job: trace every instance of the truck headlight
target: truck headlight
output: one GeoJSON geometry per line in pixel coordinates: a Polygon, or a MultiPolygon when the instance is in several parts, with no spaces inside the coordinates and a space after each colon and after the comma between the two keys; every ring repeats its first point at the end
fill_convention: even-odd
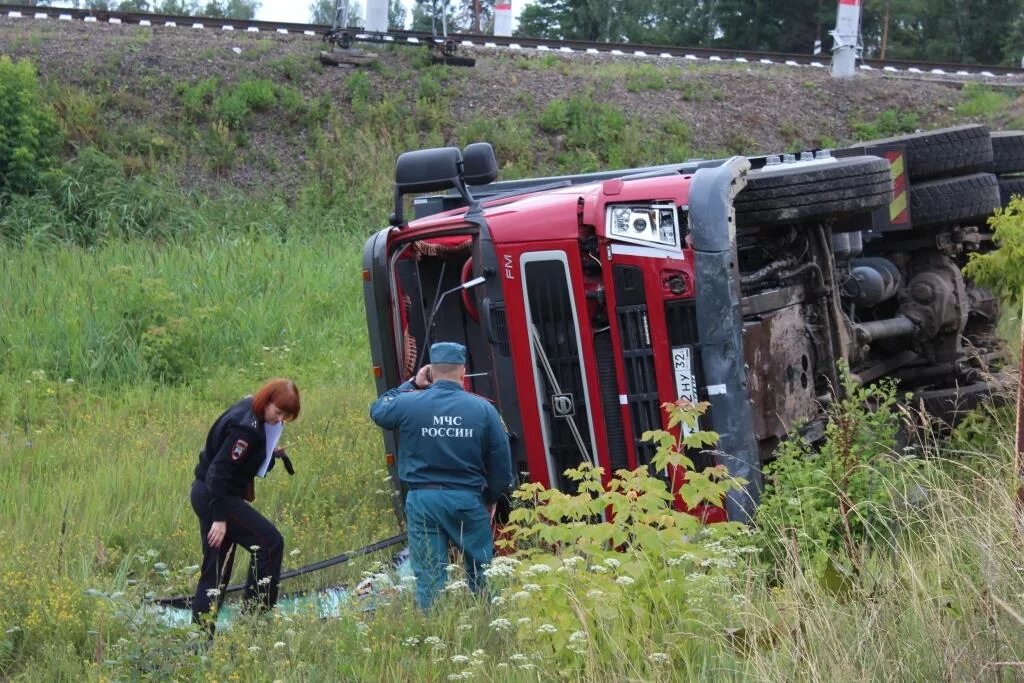
{"type": "Polygon", "coordinates": [[[679,248],[678,213],[674,204],[670,203],[641,205],[612,205],[607,208],[607,236],[613,240],[671,248],[679,248]]]}

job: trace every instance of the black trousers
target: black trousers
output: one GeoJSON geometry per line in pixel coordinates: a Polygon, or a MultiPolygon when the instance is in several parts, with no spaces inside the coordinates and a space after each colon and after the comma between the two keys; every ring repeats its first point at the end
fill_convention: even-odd
{"type": "Polygon", "coordinates": [[[213,605],[219,607],[232,572],[235,555],[241,549],[251,554],[244,596],[245,606],[265,610],[275,606],[278,596],[278,586],[283,558],[284,540],[277,528],[241,497],[227,497],[227,533],[219,549],[210,547],[207,537],[213,522],[210,511],[209,492],[205,482],[196,479],[191,490],[191,504],[198,518],[203,555],[200,578],[191,605],[194,621],[202,624],[202,616],[210,612],[213,605]],[[232,545],[239,547],[232,552],[232,545]]]}

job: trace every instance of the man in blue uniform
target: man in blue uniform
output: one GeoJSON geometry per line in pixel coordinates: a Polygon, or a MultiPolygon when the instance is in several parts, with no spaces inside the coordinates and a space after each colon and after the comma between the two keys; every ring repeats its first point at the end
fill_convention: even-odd
{"type": "Polygon", "coordinates": [[[411,564],[417,580],[416,597],[419,608],[429,608],[444,583],[450,542],[462,551],[471,588],[478,592],[484,581],[480,568],[493,558],[493,540],[490,523],[494,504],[514,487],[510,448],[507,434],[497,411],[486,399],[463,390],[467,349],[461,344],[441,341],[430,348],[430,363],[419,370],[415,377],[381,395],[370,407],[371,418],[383,429],[397,430],[399,439],[398,466],[399,479],[407,486],[406,510],[411,564]]]}

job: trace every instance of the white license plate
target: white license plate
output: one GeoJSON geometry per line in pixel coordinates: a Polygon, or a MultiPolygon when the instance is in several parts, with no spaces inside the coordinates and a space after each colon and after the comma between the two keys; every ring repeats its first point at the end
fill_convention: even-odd
{"type": "MultiPolygon", "coordinates": [[[[692,356],[692,348],[688,346],[682,346],[672,348],[673,367],[678,399],[688,399],[692,404],[697,404],[697,390],[693,371],[692,356]]],[[[683,437],[688,436],[691,430],[685,423],[681,425],[683,437]]]]}
{"type": "Polygon", "coordinates": [[[672,353],[674,374],[678,398],[684,398],[693,403],[697,403],[697,391],[692,364],[692,348],[688,346],[674,347],[672,353]]]}

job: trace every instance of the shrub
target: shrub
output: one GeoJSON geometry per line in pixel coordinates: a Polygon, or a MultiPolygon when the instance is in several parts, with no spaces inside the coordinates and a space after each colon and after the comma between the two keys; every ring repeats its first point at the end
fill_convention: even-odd
{"type": "Polygon", "coordinates": [[[26,60],[14,62],[8,57],[0,55],[0,195],[10,193],[29,193],[37,188],[45,171],[53,165],[60,142],[60,137],[53,110],[41,100],[35,68],[26,60]]]}
{"type": "Polygon", "coordinates": [[[776,451],[776,459],[766,467],[765,490],[755,519],[764,545],[771,559],[778,561],[797,556],[801,567],[825,582],[832,582],[844,574],[848,575],[861,569],[865,541],[885,537],[891,533],[891,508],[898,499],[895,490],[904,476],[915,469],[917,462],[892,451],[899,427],[899,419],[894,410],[897,401],[895,383],[882,382],[869,388],[858,385],[845,368],[841,367],[842,394],[827,408],[828,418],[823,441],[815,445],[802,436],[785,441],[776,451]]]}
{"type": "Polygon", "coordinates": [[[696,472],[684,449],[704,447],[717,441],[717,434],[697,431],[697,416],[707,405],[666,404],[670,427],[686,423],[681,439],[660,429],[642,435],[658,446],[652,469],[620,470],[605,484],[602,469],[585,463],[564,473],[576,483],[576,495],[546,489],[538,484],[524,484],[513,495],[521,505],[512,511],[507,531],[517,552],[510,557],[498,557],[485,573],[503,590],[494,600],[501,612],[490,627],[515,639],[516,646],[544,658],[537,665],[571,679],[593,680],[599,671],[615,668],[615,658],[624,657],[635,664],[640,679],[648,680],[652,672],[666,673],[685,657],[686,639],[663,638],[670,633],[701,632],[712,638],[734,625],[742,599],[734,588],[741,573],[742,555],[753,550],[742,545],[743,526],[735,522],[704,525],[694,516],[673,509],[675,496],[663,479],[651,473],[681,466],[689,470],[678,494],[691,508],[701,504],[720,505],[725,492],[741,483],[727,478],[721,466],[696,472]]]}
{"type": "Polygon", "coordinates": [[[869,122],[852,122],[853,131],[856,137],[862,140],[892,136],[915,131],[919,125],[918,117],[915,113],[902,111],[895,109],[887,109],[876,120],[869,122]]]}
{"type": "Polygon", "coordinates": [[[1003,300],[1019,306],[1024,290],[1024,237],[1024,198],[1018,197],[1013,198],[1005,209],[1000,209],[987,221],[994,231],[994,240],[1000,248],[984,254],[972,253],[964,271],[966,275],[974,280],[977,284],[991,288],[1003,300]]]}

